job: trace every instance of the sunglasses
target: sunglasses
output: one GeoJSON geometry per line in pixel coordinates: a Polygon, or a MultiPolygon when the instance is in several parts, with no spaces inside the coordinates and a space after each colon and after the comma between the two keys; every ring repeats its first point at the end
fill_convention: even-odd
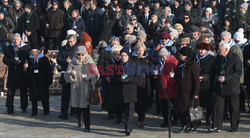
{"type": "Polygon", "coordinates": [[[168,38],[160,38],[163,40],[168,40],[168,38]]]}
{"type": "Polygon", "coordinates": [[[183,18],[186,19],[190,19],[187,17],[183,18]]]}

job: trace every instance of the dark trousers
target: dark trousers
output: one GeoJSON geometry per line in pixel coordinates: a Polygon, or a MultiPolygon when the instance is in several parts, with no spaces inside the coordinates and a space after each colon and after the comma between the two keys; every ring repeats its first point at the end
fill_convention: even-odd
{"type": "MultiPolygon", "coordinates": [[[[161,102],[162,111],[162,115],[164,119],[164,123],[166,123],[167,125],[168,121],[168,110],[169,106],[168,108],[168,103],[166,99],[162,99],[161,102]]],[[[171,116],[175,119],[177,119],[174,111],[172,109],[171,113],[172,115],[171,116]]],[[[172,104],[173,105],[175,101],[176,100],[171,99],[170,101],[172,104]]]]}
{"type": "Polygon", "coordinates": [[[241,87],[241,92],[239,96],[240,104],[240,111],[244,111],[245,112],[246,111],[245,104],[246,97],[247,93],[246,95],[246,90],[244,84],[241,84],[240,89],[241,87]]]}
{"type": "Polygon", "coordinates": [[[65,116],[68,116],[68,114],[70,99],[71,95],[70,94],[70,89],[71,85],[68,83],[62,86],[61,104],[61,114],[65,116]]]}
{"type": "Polygon", "coordinates": [[[214,118],[213,123],[215,128],[221,129],[222,128],[223,112],[224,107],[225,99],[229,99],[230,103],[231,111],[230,109],[231,126],[232,129],[238,129],[239,121],[240,112],[239,109],[239,95],[228,96],[224,97],[217,95],[216,96],[215,101],[214,114],[214,118]]]}
{"type": "Polygon", "coordinates": [[[133,116],[134,118],[133,113],[134,115],[135,103],[133,102],[128,103],[124,104],[124,116],[125,130],[132,130],[133,116]]]}
{"type": "Polygon", "coordinates": [[[143,122],[144,122],[145,116],[145,112],[147,111],[145,111],[139,110],[141,111],[137,111],[138,117],[138,121],[143,122]]]}
{"type": "Polygon", "coordinates": [[[46,41],[49,43],[46,47],[47,50],[56,50],[60,48],[61,46],[61,38],[59,37],[55,37],[57,38],[46,38],[46,41]]]}
{"type": "Polygon", "coordinates": [[[123,106],[123,104],[114,104],[116,105],[112,105],[114,110],[115,116],[117,120],[117,121],[122,122],[123,106]]]}
{"type": "Polygon", "coordinates": [[[78,119],[82,119],[83,117],[85,128],[88,128],[89,130],[90,126],[90,110],[89,106],[86,108],[76,108],[77,110],[77,115],[78,119]]]}
{"type": "Polygon", "coordinates": [[[176,117],[179,118],[180,118],[181,125],[182,127],[188,124],[189,123],[191,122],[188,120],[189,114],[188,115],[188,111],[189,110],[185,111],[180,115],[176,117]]]}
{"type": "MultiPolygon", "coordinates": [[[[47,99],[43,100],[41,100],[43,108],[44,113],[47,114],[49,113],[49,100],[47,99]]],[[[38,101],[37,100],[33,100],[32,102],[31,100],[32,106],[32,112],[33,114],[37,114],[38,110],[38,103],[37,105],[38,101]]]]}
{"type": "MultiPolygon", "coordinates": [[[[13,105],[15,93],[16,92],[16,88],[8,88],[7,96],[6,105],[8,112],[13,112],[14,110],[14,105],[13,105]]],[[[27,88],[24,88],[20,89],[20,94],[21,108],[22,110],[26,110],[26,109],[28,106],[28,93],[27,88]]]]}

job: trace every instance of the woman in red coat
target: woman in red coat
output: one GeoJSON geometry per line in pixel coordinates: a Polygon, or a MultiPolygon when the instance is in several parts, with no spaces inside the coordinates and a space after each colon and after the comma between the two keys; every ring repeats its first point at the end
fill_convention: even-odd
{"type": "Polygon", "coordinates": [[[168,104],[165,93],[166,92],[167,95],[172,104],[174,104],[176,96],[176,81],[174,78],[174,73],[177,67],[178,61],[174,56],[170,55],[166,48],[162,48],[159,52],[158,54],[159,58],[159,61],[157,65],[157,69],[159,73],[157,77],[158,81],[158,87],[157,85],[158,91],[158,99],[161,100],[162,114],[164,121],[160,126],[163,127],[167,127],[168,125],[168,104]],[[164,91],[164,90],[163,91],[162,82],[165,90],[165,92],[164,91]]]}
{"type": "Polygon", "coordinates": [[[178,51],[179,53],[180,62],[178,63],[175,75],[177,89],[175,107],[175,111],[178,117],[180,118],[182,127],[179,132],[188,132],[192,129],[189,129],[189,131],[187,126],[189,122],[188,121],[188,113],[190,106],[191,103],[193,99],[198,99],[199,92],[200,86],[200,81],[199,79],[200,73],[198,64],[195,61],[194,55],[192,49],[188,47],[183,47],[178,51]]]}

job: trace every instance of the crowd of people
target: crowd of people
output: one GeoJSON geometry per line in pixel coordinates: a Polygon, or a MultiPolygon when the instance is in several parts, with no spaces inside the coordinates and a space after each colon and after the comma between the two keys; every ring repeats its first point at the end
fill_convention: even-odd
{"type": "Polygon", "coordinates": [[[170,124],[176,126],[180,121],[181,129],[177,132],[194,132],[202,121],[191,122],[189,118],[189,109],[193,103],[198,104],[205,109],[205,124],[210,132],[221,132],[223,119],[231,119],[231,127],[230,132],[238,131],[240,113],[246,113],[245,101],[249,102],[250,84],[250,10],[248,0],[66,0],[62,1],[56,0],[2,0],[0,6],[0,53],[4,55],[3,61],[8,67],[6,114],[14,113],[13,101],[16,89],[20,89],[21,108],[23,113],[27,113],[28,101],[28,95],[32,105],[32,116],[38,115],[37,102],[42,101],[44,115],[49,115],[49,87],[52,83],[54,66],[44,54],[49,50],[59,50],[56,60],[58,64],[56,68],[61,74],[60,82],[62,86],[61,105],[61,113],[58,118],[68,119],[69,115],[77,114],[79,128],[84,124],[86,133],[90,131],[90,116],[89,91],[100,87],[103,99],[102,108],[107,111],[108,119],[116,119],[115,124],[125,123],[125,134],[129,136],[132,131],[134,112],[138,115],[137,125],[144,128],[146,113],[155,101],[156,115],[162,113],[163,123],[159,127],[166,127],[170,124]],[[173,105],[174,109],[168,112],[169,104],[173,105]]]}

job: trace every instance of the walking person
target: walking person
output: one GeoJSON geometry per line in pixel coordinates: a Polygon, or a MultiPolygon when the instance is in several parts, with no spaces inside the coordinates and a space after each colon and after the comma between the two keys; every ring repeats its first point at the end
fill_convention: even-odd
{"type": "Polygon", "coordinates": [[[90,116],[89,95],[89,90],[95,89],[95,86],[96,82],[99,78],[99,73],[96,65],[91,56],[87,54],[86,48],[82,46],[78,46],[75,52],[75,56],[69,64],[67,68],[66,72],[64,76],[67,83],[71,83],[72,99],[72,107],[77,108],[78,126],[79,127],[83,126],[82,125],[82,119],[84,119],[85,131],[88,132],[90,131],[90,116]],[[88,74],[89,69],[90,71],[89,64],[90,65],[94,68],[92,70],[97,74],[88,74]]]}
{"type": "Polygon", "coordinates": [[[28,60],[30,47],[24,43],[21,39],[21,38],[20,34],[16,33],[12,36],[12,42],[10,46],[5,47],[4,54],[3,62],[8,66],[8,70],[7,87],[8,88],[6,104],[7,109],[6,114],[10,114],[14,113],[14,105],[13,105],[16,89],[20,89],[20,93],[21,107],[23,113],[27,113],[28,101],[27,79],[27,75],[23,72],[23,66],[27,58],[28,60]]]}

